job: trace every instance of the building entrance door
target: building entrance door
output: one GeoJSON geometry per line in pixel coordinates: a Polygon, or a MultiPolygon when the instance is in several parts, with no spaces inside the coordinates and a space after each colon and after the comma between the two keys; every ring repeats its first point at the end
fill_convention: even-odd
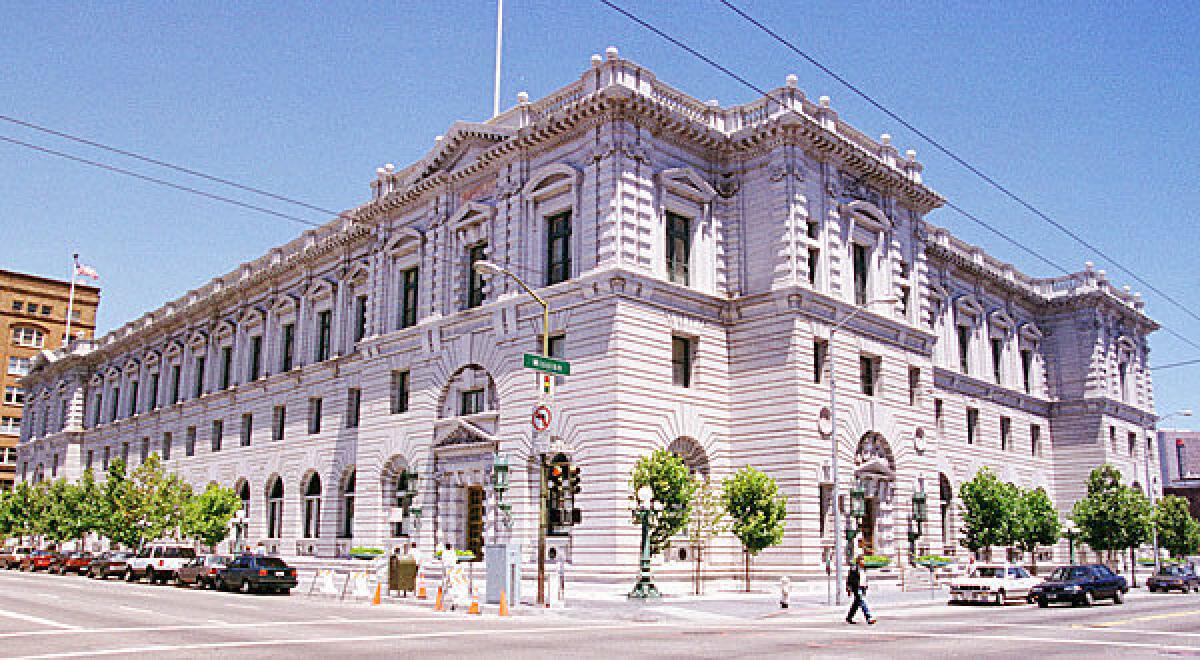
{"type": "Polygon", "coordinates": [[[864,514],[861,525],[863,554],[870,555],[875,553],[875,540],[876,520],[878,508],[878,498],[866,498],[864,509],[864,514]]]}
{"type": "Polygon", "coordinates": [[[484,542],[484,492],[482,486],[468,486],[466,490],[467,502],[466,548],[475,555],[477,561],[482,559],[484,542]]]}

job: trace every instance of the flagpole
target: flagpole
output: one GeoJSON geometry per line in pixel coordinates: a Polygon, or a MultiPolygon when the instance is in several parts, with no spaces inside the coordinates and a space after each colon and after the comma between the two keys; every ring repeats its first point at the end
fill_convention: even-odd
{"type": "Polygon", "coordinates": [[[497,0],[497,19],[496,38],[495,61],[494,86],[493,117],[500,115],[500,92],[501,70],[502,35],[503,27],[503,0],[497,0]]]}
{"type": "Polygon", "coordinates": [[[71,276],[69,297],[66,321],[66,328],[63,343],[63,348],[69,350],[70,338],[73,310],[73,302],[78,266],[78,253],[73,254],[73,261],[71,269],[71,276]]]}

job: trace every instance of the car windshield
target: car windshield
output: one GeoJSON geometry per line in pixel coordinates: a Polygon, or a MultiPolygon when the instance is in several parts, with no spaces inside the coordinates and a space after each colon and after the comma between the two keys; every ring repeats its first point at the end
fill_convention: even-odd
{"type": "Polygon", "coordinates": [[[115,560],[120,560],[127,559],[133,555],[129,552],[113,552],[109,558],[115,560]]]}
{"type": "Polygon", "coordinates": [[[1008,570],[1009,577],[1021,579],[1030,577],[1030,574],[1022,567],[1010,567],[1008,570]]]}
{"type": "Polygon", "coordinates": [[[258,566],[265,568],[287,568],[287,565],[281,559],[272,557],[265,557],[257,559],[258,566]]]}
{"type": "Polygon", "coordinates": [[[167,558],[195,558],[195,551],[191,548],[165,547],[167,548],[163,548],[162,557],[167,558]]]}
{"type": "Polygon", "coordinates": [[[207,558],[210,565],[219,565],[223,566],[229,564],[230,558],[226,556],[211,556],[207,558]]]}
{"type": "Polygon", "coordinates": [[[1088,576],[1087,568],[1075,566],[1076,567],[1063,567],[1057,568],[1051,577],[1052,580],[1067,580],[1086,579],[1088,576]]]}
{"type": "Polygon", "coordinates": [[[1179,567],[1165,567],[1160,570],[1160,575],[1176,576],[1180,576],[1185,574],[1184,570],[1179,567]]]}
{"type": "Polygon", "coordinates": [[[979,567],[975,569],[975,577],[984,578],[992,578],[1003,577],[1004,573],[1002,568],[992,567],[979,567]]]}

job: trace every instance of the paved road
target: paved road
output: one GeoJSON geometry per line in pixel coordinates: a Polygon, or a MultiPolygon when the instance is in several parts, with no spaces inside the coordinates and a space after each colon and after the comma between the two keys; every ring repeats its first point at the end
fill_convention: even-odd
{"type": "Polygon", "coordinates": [[[609,658],[636,655],[644,657],[918,657],[1173,656],[1200,656],[1200,595],[1152,595],[1134,592],[1123,606],[1101,605],[1091,608],[1009,606],[1005,608],[922,604],[880,609],[878,626],[844,625],[839,611],[823,608],[781,611],[744,620],[693,621],[664,617],[655,622],[655,608],[648,608],[634,620],[589,617],[583,612],[527,613],[506,619],[437,613],[413,606],[334,602],[302,596],[255,596],[0,571],[0,657],[154,656],[159,657],[370,657],[609,658]]]}

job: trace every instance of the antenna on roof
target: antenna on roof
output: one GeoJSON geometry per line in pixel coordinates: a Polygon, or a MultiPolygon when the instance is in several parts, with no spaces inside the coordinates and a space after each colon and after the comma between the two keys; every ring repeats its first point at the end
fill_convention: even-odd
{"type": "Polygon", "coordinates": [[[503,0],[497,0],[497,17],[494,83],[493,118],[500,114],[500,92],[501,70],[502,35],[503,29],[503,0]]]}

